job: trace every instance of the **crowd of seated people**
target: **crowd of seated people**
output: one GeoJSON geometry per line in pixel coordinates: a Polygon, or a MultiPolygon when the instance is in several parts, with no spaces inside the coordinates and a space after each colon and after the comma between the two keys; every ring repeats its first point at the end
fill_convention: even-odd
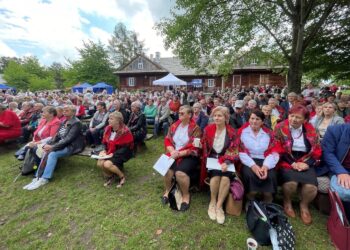
{"type": "Polygon", "coordinates": [[[102,170],[106,178],[105,186],[109,186],[118,177],[118,187],[122,187],[126,180],[123,168],[124,164],[134,155],[134,149],[145,141],[148,125],[154,124],[154,135],[165,134],[166,155],[176,160],[164,177],[165,190],[161,198],[163,204],[168,203],[168,195],[175,178],[183,195],[180,211],[189,210],[191,198],[189,188],[197,183],[202,188],[207,177],[210,190],[210,200],[208,210],[209,218],[221,224],[225,221],[224,205],[230,183],[235,175],[240,177],[244,185],[247,199],[251,200],[260,198],[266,202],[274,201],[278,184],[282,187],[284,212],[291,217],[297,217],[292,202],[296,193],[300,192],[299,212],[302,222],[307,225],[313,223],[309,207],[317,195],[318,176],[329,178],[331,189],[339,193],[345,205],[349,208],[350,176],[349,152],[350,144],[347,134],[350,130],[350,126],[345,118],[349,115],[350,97],[343,95],[337,100],[334,95],[319,96],[318,92],[307,98],[292,92],[282,98],[280,88],[261,88],[255,87],[250,89],[228,89],[212,93],[210,97],[199,91],[185,93],[192,98],[184,98],[183,93],[174,91],[134,93],[122,92],[109,95],[96,95],[90,92],[85,94],[52,94],[48,93],[30,94],[21,99],[0,93],[1,104],[0,109],[0,144],[11,138],[22,138],[30,148],[43,143],[44,154],[34,180],[24,188],[34,190],[48,183],[52,177],[59,158],[71,155],[81,151],[86,143],[92,145],[104,145],[105,149],[98,154],[108,158],[98,160],[97,164],[102,170]],[[215,158],[220,162],[221,170],[206,170],[206,160],[210,158],[215,158]],[[82,119],[90,116],[89,127],[84,138],[82,124],[77,115],[82,119]],[[236,174],[227,169],[233,164],[236,168],[236,174]],[[201,139],[200,147],[195,146],[194,139],[201,139]],[[80,113],[82,104],[85,104],[85,111],[80,113]]]}

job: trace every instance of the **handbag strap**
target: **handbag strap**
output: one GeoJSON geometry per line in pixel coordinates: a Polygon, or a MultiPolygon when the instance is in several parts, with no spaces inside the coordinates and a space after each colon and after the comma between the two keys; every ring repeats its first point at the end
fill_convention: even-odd
{"type": "Polygon", "coordinates": [[[344,226],[349,226],[349,224],[345,211],[343,204],[343,203],[340,198],[337,192],[330,191],[333,192],[334,200],[336,206],[338,206],[338,207],[341,211],[341,212],[343,215],[344,226]]]}
{"type": "Polygon", "coordinates": [[[269,223],[269,221],[267,217],[263,211],[262,211],[260,207],[257,203],[258,202],[253,201],[253,205],[257,211],[260,216],[260,217],[264,222],[269,223]]]}

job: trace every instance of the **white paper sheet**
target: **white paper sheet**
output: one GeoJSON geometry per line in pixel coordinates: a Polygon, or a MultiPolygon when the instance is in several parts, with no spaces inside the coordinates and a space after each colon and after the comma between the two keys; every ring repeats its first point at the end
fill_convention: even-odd
{"type": "Polygon", "coordinates": [[[174,162],[175,160],[172,158],[171,158],[164,154],[161,155],[161,156],[154,165],[153,168],[154,169],[158,172],[163,176],[165,176],[165,175],[171,166],[174,162]]]}
{"type": "MultiPolygon", "coordinates": [[[[207,158],[207,162],[206,167],[208,170],[222,170],[221,165],[218,161],[218,159],[214,158],[207,158]]],[[[227,171],[234,172],[235,172],[235,168],[234,164],[228,164],[228,166],[227,171]]]]}
{"type": "Polygon", "coordinates": [[[91,158],[100,160],[109,159],[113,157],[113,155],[106,155],[102,156],[96,155],[91,155],[91,158]]]}

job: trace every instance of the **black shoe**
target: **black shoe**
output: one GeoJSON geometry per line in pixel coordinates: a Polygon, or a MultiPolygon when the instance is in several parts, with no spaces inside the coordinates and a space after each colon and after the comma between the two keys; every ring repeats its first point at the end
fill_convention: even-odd
{"type": "Polygon", "coordinates": [[[182,211],[183,212],[188,210],[190,206],[190,204],[188,203],[182,202],[181,204],[180,211],[182,211]]]}
{"type": "Polygon", "coordinates": [[[161,203],[164,205],[168,204],[169,200],[168,197],[164,196],[162,196],[161,199],[161,203]]]}

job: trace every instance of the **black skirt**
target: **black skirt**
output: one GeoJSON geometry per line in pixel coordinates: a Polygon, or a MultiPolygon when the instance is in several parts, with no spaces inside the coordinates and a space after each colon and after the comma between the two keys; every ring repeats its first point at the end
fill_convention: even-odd
{"type": "MultiPolygon", "coordinates": [[[[267,178],[264,180],[259,179],[249,166],[243,165],[241,172],[242,174],[242,179],[246,192],[247,193],[251,192],[266,193],[276,193],[277,189],[277,175],[275,170],[273,169],[269,170],[268,173],[267,178]]],[[[262,166],[264,160],[262,159],[253,159],[258,166],[262,166]]]]}
{"type": "Polygon", "coordinates": [[[223,172],[220,170],[212,170],[208,171],[208,173],[210,178],[218,176],[221,177],[228,177],[230,180],[231,182],[234,178],[236,173],[228,171],[224,172],[223,172]]]}
{"type": "Polygon", "coordinates": [[[114,153],[112,158],[111,159],[112,163],[120,169],[122,170],[124,166],[124,163],[128,161],[131,157],[132,158],[133,153],[131,149],[128,147],[124,147],[117,149],[114,153]]]}
{"type": "Polygon", "coordinates": [[[280,169],[278,174],[279,176],[279,180],[281,185],[288,182],[295,182],[303,184],[309,184],[317,186],[318,185],[317,180],[317,176],[314,168],[310,166],[310,168],[304,171],[300,171],[300,172],[293,169],[280,169]]]}
{"type": "Polygon", "coordinates": [[[184,172],[185,174],[189,176],[191,180],[193,180],[198,179],[199,175],[199,160],[197,157],[191,156],[187,156],[189,157],[183,157],[179,162],[175,161],[170,168],[172,170],[176,173],[178,171],[184,172]]]}

